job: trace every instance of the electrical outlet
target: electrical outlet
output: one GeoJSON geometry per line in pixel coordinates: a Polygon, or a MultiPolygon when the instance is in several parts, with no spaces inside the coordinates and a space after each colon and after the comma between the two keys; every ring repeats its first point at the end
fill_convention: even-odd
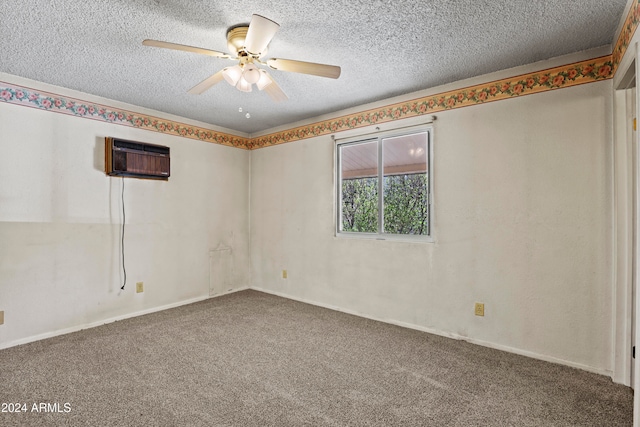
{"type": "Polygon", "coordinates": [[[287,279],[288,275],[287,274],[287,270],[282,270],[282,277],[283,279],[287,279]]]}
{"type": "Polygon", "coordinates": [[[0,311],[0,325],[3,325],[4,323],[4,311],[0,311]]]}
{"type": "Polygon", "coordinates": [[[137,282],[136,285],[136,293],[140,293],[144,292],[144,286],[143,282],[137,282]]]}
{"type": "Polygon", "coordinates": [[[484,316],[484,303],[475,303],[475,315],[478,316],[484,316]]]}

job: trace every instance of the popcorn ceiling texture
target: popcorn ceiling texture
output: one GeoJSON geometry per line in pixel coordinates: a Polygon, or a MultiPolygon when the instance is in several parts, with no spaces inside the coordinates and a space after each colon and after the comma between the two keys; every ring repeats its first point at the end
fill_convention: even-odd
{"type": "Polygon", "coordinates": [[[323,114],[496,71],[614,43],[615,32],[627,0],[586,0],[578,3],[555,0],[446,1],[349,1],[309,0],[261,2],[251,0],[242,3],[198,0],[180,0],[169,2],[158,0],[118,0],[107,2],[5,0],[0,3],[0,71],[248,133],[253,133],[323,114]],[[223,82],[201,95],[189,95],[186,90],[233,62],[224,59],[142,46],[142,39],[149,38],[227,51],[225,34],[229,26],[249,21],[253,12],[279,22],[281,26],[270,46],[267,56],[341,65],[343,74],[336,80],[272,70],[271,74],[290,97],[287,102],[276,104],[263,92],[242,93],[223,82]],[[238,106],[251,113],[250,120],[238,111],[238,106]]]}

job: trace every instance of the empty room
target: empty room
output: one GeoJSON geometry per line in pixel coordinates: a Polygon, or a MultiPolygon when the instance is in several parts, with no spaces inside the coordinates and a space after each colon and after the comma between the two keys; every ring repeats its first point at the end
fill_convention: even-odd
{"type": "Polygon", "coordinates": [[[640,426],[640,397],[633,394],[640,375],[634,347],[640,338],[638,283],[640,276],[640,152],[637,133],[640,0],[328,1],[115,0],[107,2],[2,0],[0,12],[0,426],[127,426],[640,426]]]}

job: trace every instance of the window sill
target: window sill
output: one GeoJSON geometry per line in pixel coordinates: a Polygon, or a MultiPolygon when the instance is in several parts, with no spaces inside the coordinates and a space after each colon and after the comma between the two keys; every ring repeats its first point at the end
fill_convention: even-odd
{"type": "Polygon", "coordinates": [[[339,239],[371,240],[388,241],[393,242],[426,244],[431,243],[435,243],[435,239],[431,236],[400,235],[384,234],[356,233],[341,232],[335,233],[335,237],[339,239]]]}

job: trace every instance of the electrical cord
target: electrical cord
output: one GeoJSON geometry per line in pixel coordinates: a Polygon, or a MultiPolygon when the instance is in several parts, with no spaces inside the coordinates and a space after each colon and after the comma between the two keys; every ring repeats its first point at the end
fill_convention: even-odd
{"type": "Polygon", "coordinates": [[[124,244],[125,226],[126,218],[125,214],[124,193],[124,175],[122,178],[122,190],[121,194],[122,208],[123,218],[122,222],[121,245],[122,261],[122,265],[124,277],[124,281],[122,287],[119,289],[124,290],[125,288],[127,277],[126,273],[125,260],[124,244]]]}

